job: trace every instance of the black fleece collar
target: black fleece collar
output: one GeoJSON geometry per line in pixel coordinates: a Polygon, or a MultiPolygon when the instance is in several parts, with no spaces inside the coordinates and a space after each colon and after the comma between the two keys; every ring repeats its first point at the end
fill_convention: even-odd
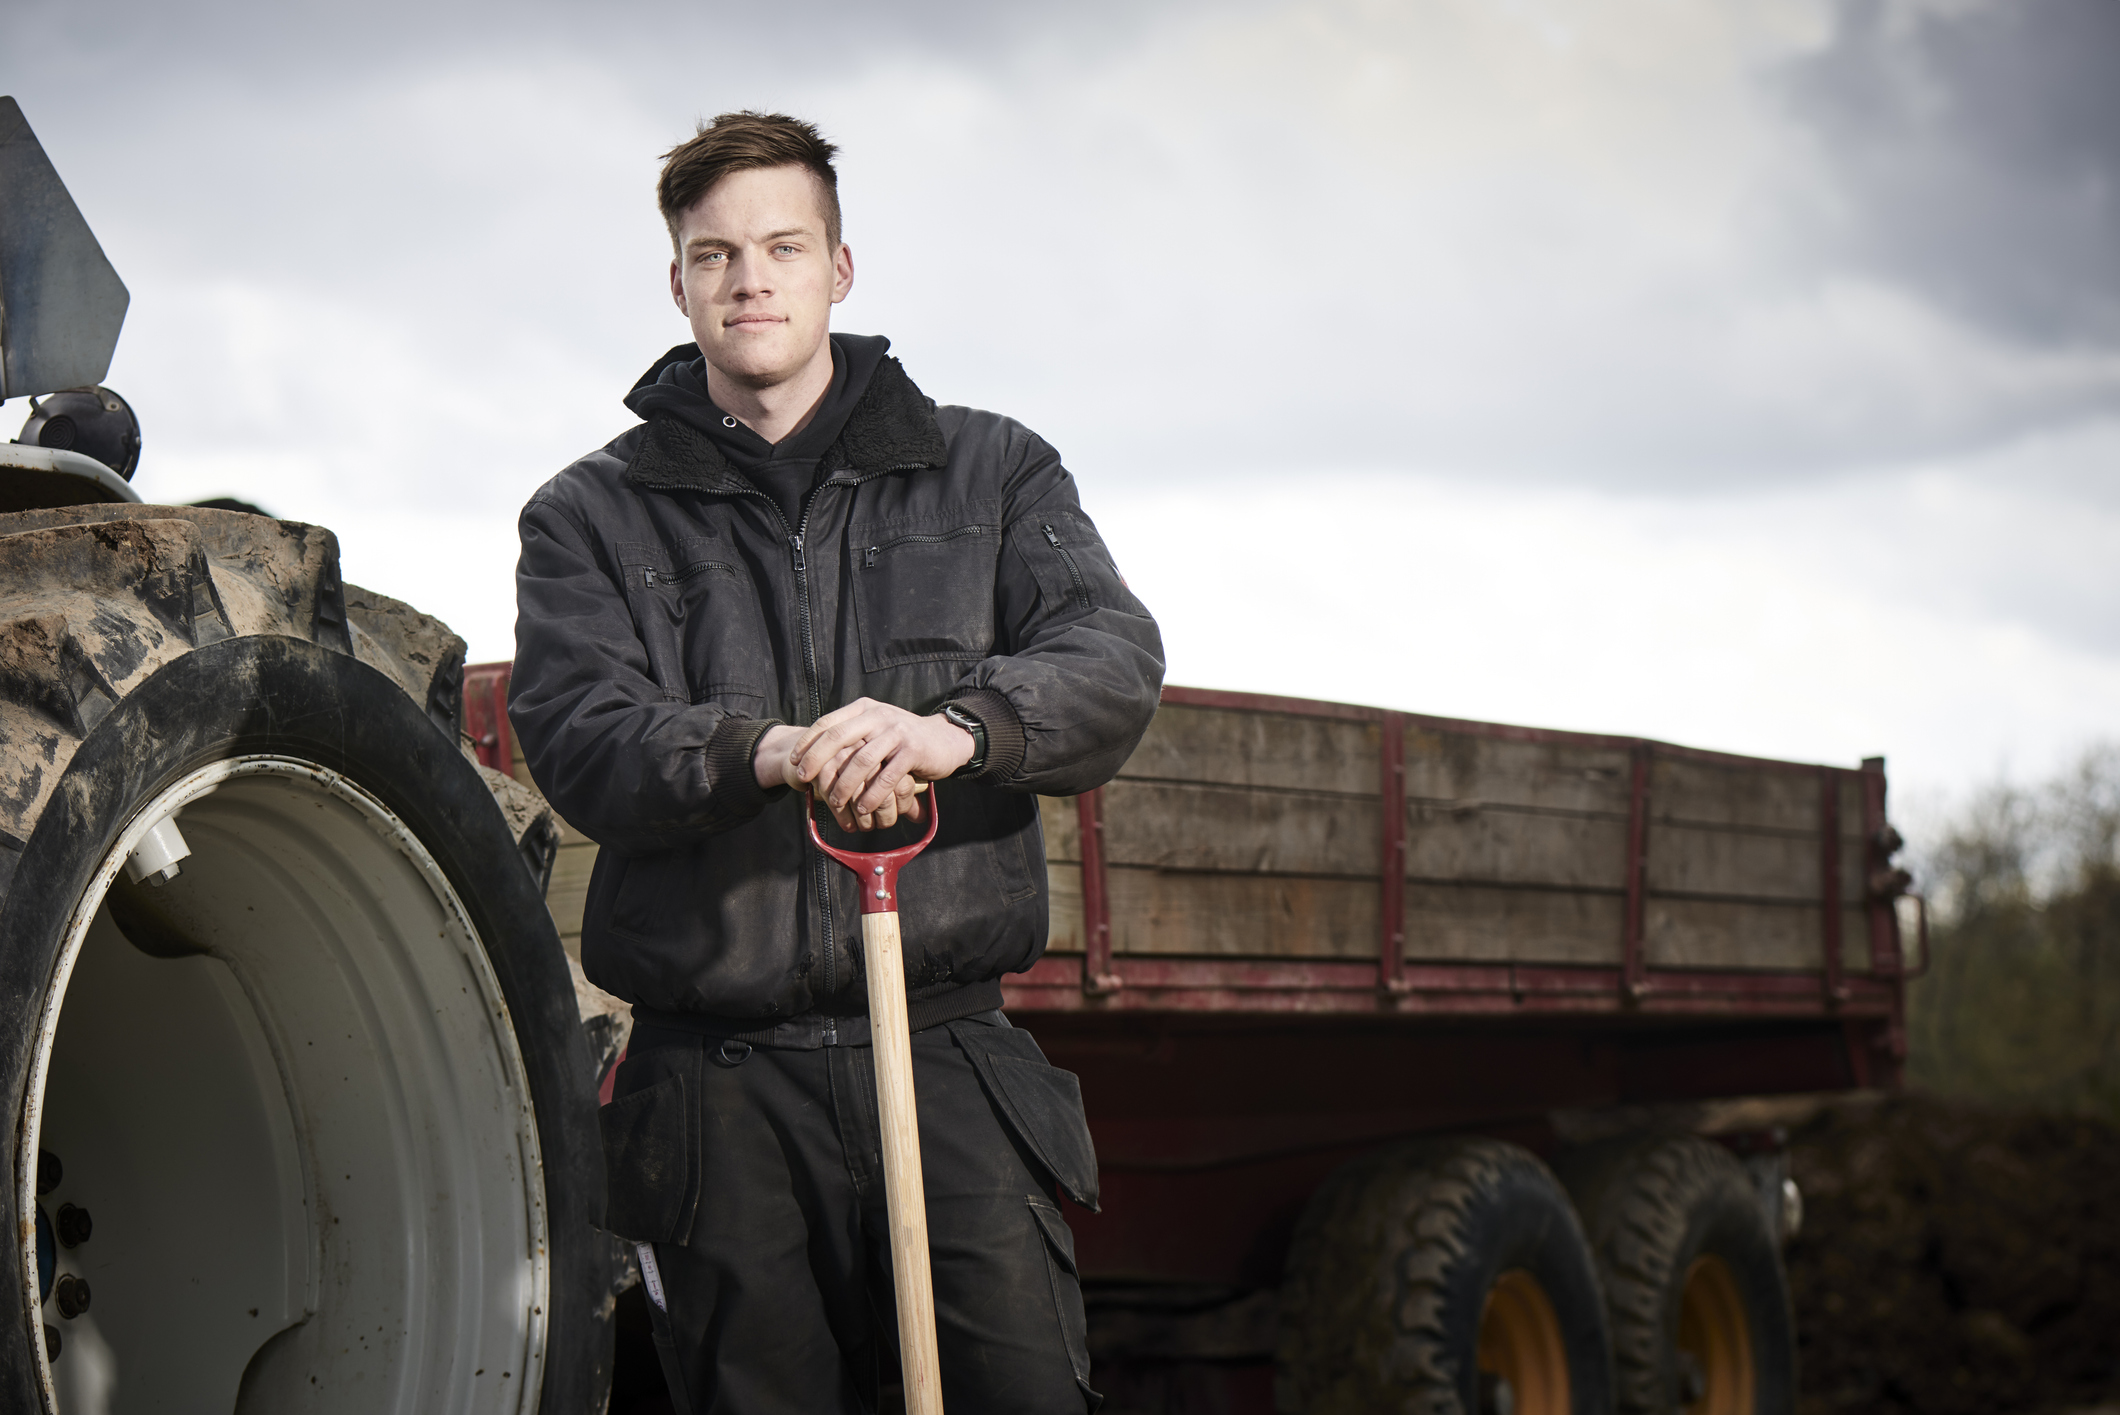
{"type": "MultiPolygon", "coordinates": [[[[882,358],[836,440],[821,456],[818,475],[826,481],[846,472],[861,475],[942,466],[948,451],[934,412],[934,403],[918,389],[896,358],[882,358]]],[[[740,493],[754,490],[708,437],[672,415],[653,413],[624,477],[643,489],[740,493]]],[[[653,383],[671,363],[699,357],[695,345],[675,347],[654,365],[635,388],[653,383]]]]}

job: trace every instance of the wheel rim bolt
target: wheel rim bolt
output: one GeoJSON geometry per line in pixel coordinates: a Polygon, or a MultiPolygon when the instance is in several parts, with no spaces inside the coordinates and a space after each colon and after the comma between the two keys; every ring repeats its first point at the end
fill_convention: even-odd
{"type": "Polygon", "coordinates": [[[88,1311],[91,1303],[91,1289],[87,1280],[73,1274],[63,1274],[57,1281],[54,1291],[54,1298],[62,1317],[71,1320],[88,1311]]]}
{"type": "Polygon", "coordinates": [[[56,1220],[57,1239],[64,1248],[72,1249],[89,1240],[92,1234],[93,1226],[91,1215],[87,1209],[69,1203],[61,1205],[56,1220]]]}

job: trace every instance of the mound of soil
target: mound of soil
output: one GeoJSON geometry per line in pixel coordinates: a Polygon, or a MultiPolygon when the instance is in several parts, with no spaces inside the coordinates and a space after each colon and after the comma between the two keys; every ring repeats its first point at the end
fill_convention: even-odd
{"type": "Polygon", "coordinates": [[[2092,1405],[2120,1393],[2120,1127],[2085,1118],[1999,1113],[1919,1096],[1831,1108],[1791,1141],[1791,1168],[1806,1200],[1805,1224],[1787,1256],[1802,1362],[1800,1415],[2018,1415],[2092,1405]]]}

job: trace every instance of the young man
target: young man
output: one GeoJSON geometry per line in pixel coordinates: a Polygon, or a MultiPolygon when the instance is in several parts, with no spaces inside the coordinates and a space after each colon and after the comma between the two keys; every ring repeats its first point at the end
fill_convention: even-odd
{"type": "Polygon", "coordinates": [[[663,355],[625,400],[644,421],[546,483],[523,510],[511,716],[534,777],[561,814],[602,845],[584,913],[583,963],[590,980],[634,1004],[635,1030],[604,1124],[611,1182],[608,1227],[651,1248],[658,1343],[680,1409],[811,1414],[869,1409],[894,1379],[897,1343],[854,881],[808,842],[804,815],[815,797],[846,830],[909,828],[939,801],[938,838],[902,875],[906,966],[945,1403],[954,1415],[1093,1410],[1079,1291],[1059,1195],[1095,1205],[1096,1167],[1075,1084],[1000,1014],[1000,978],[1030,966],[1047,941],[1046,878],[1035,794],[1070,795],[1103,783],[1129,755],[1155,711],[1163,669],[1158,628],[1118,575],[1054,449],[1011,419],[926,399],[878,338],[828,334],[830,308],[852,288],[853,258],[841,236],[832,145],[794,118],[725,114],[667,155],[657,194],[675,246],[670,290],[696,341],[663,355]]]}

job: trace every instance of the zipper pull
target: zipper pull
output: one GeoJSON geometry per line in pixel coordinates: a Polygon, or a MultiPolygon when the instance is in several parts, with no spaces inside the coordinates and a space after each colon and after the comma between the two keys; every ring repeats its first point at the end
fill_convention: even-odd
{"type": "Polygon", "coordinates": [[[1044,523],[1041,528],[1050,545],[1056,549],[1062,548],[1060,540],[1052,524],[1044,523]]]}
{"type": "Polygon", "coordinates": [[[656,580],[655,571],[651,568],[642,568],[644,588],[652,588],[655,584],[656,580]]]}
{"type": "Polygon", "coordinates": [[[879,554],[879,547],[871,546],[865,551],[864,564],[865,568],[875,569],[879,554]]]}
{"type": "Polygon", "coordinates": [[[802,535],[798,534],[790,538],[793,551],[794,567],[799,573],[806,570],[804,554],[804,539],[802,535]]]}

